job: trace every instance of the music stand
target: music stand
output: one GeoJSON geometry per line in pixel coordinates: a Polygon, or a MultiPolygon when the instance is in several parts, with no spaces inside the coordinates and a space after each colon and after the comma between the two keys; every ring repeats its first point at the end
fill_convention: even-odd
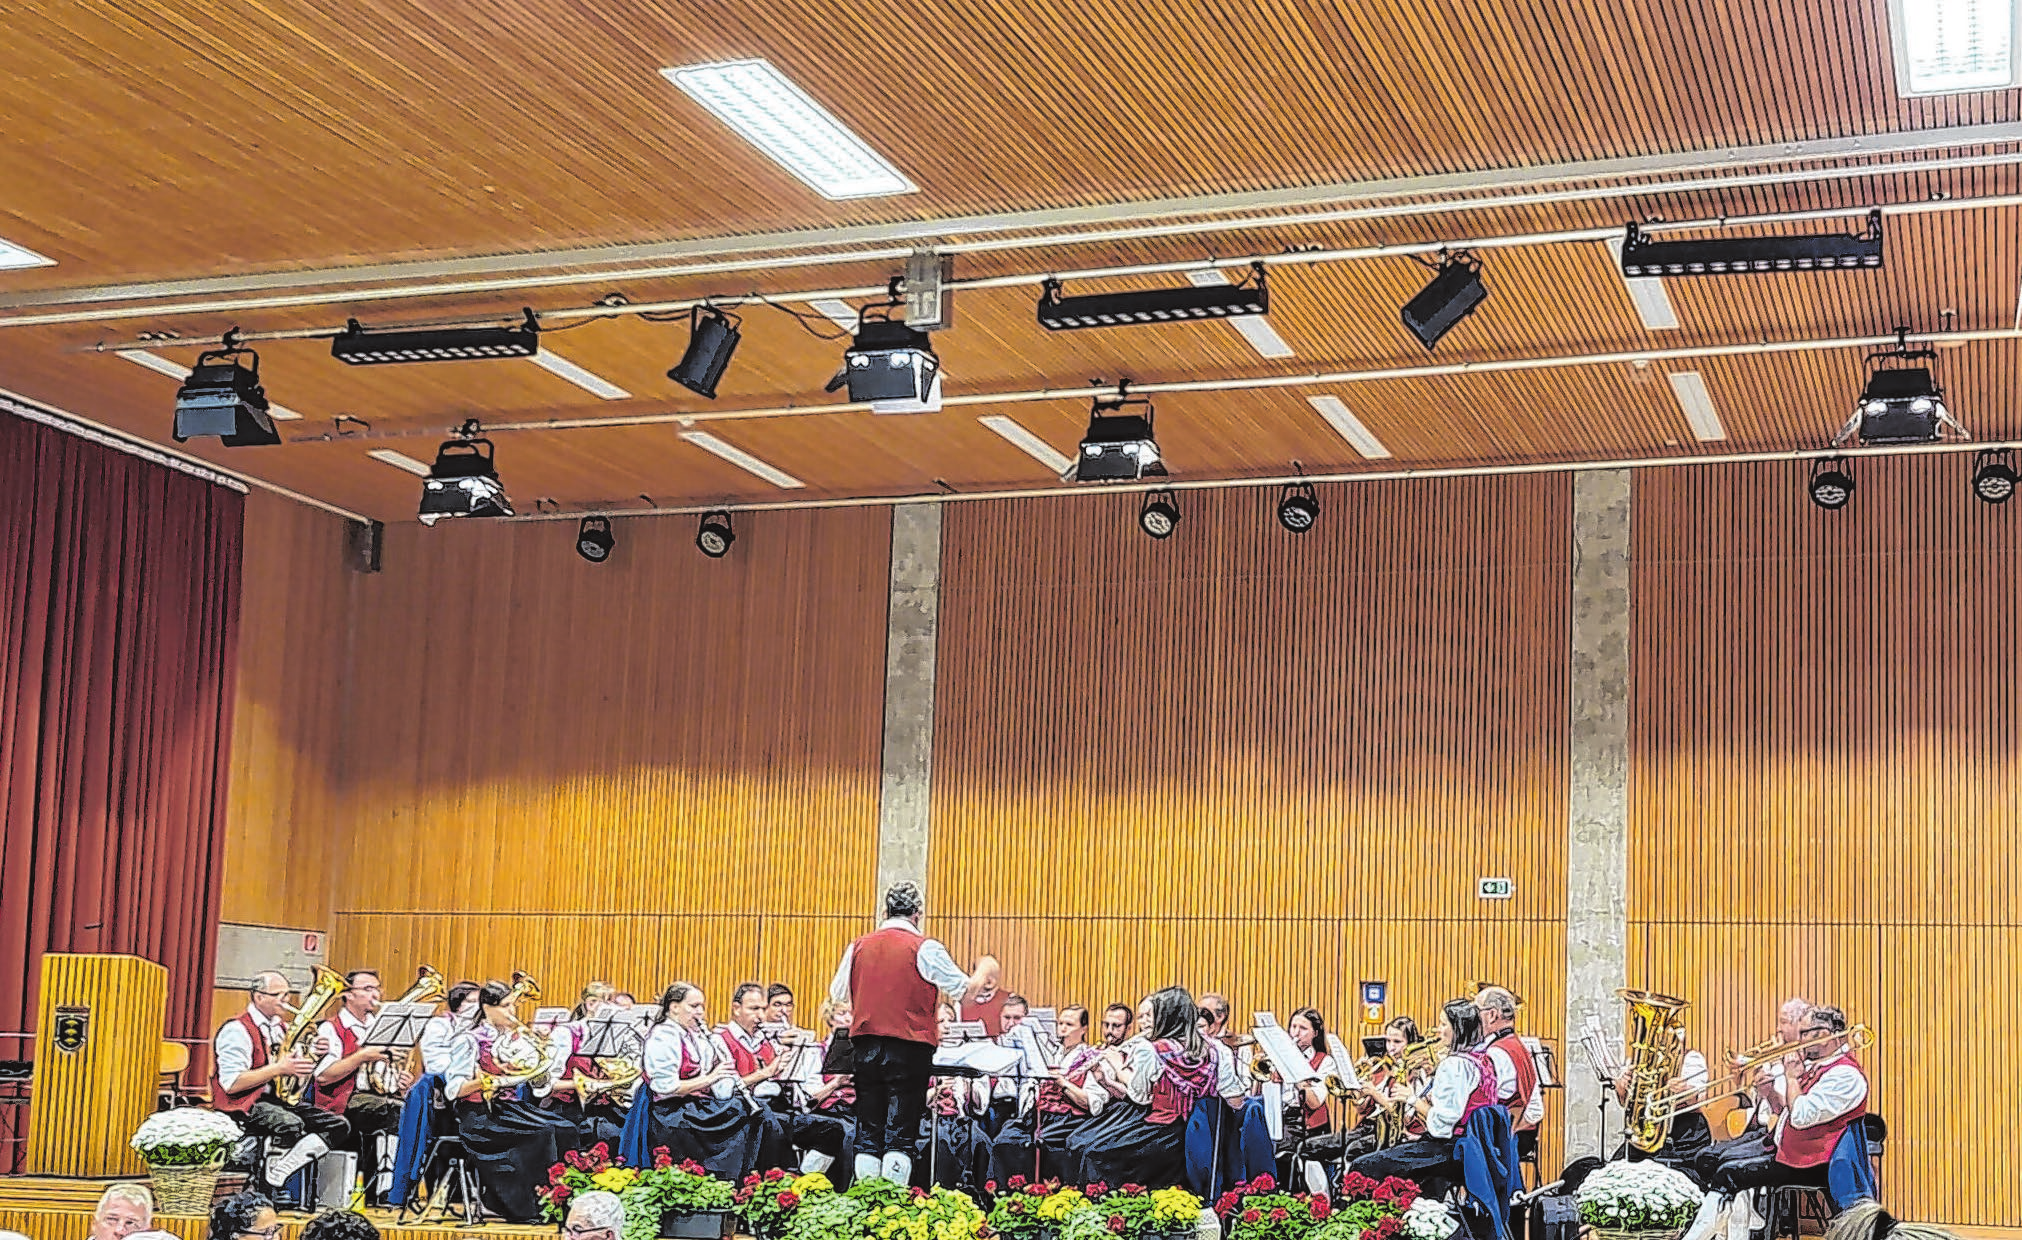
{"type": "Polygon", "coordinates": [[[436,1005],[429,1003],[386,1003],[380,1007],[360,1044],[360,1049],[379,1049],[388,1052],[388,1061],[401,1057],[416,1046],[427,1021],[433,1017],[436,1005]]]}
{"type": "Polygon", "coordinates": [[[583,1041],[576,1049],[576,1055],[590,1059],[622,1057],[636,1052],[641,1027],[650,1019],[650,1012],[637,1008],[630,1009],[608,1008],[596,1014],[583,1023],[583,1041]]]}
{"type": "Polygon", "coordinates": [[[831,1035],[820,1068],[822,1075],[839,1076],[853,1076],[855,1067],[853,1045],[850,1034],[843,1030],[836,1030],[831,1035]]]}

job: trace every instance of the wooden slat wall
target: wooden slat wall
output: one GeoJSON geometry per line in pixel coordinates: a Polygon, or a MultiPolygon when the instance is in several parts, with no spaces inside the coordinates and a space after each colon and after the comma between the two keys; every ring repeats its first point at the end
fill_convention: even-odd
{"type": "MultiPolygon", "coordinates": [[[[242,558],[241,634],[220,920],[254,925],[329,927],[338,825],[338,780],[345,699],[349,593],[354,576],[343,562],[345,523],[332,515],[256,490],[247,496],[242,558]]],[[[214,1026],[245,1007],[244,993],[224,990],[213,999],[214,1026]]]]}
{"type": "Polygon", "coordinates": [[[617,521],[617,554],[596,566],[575,556],[573,524],[498,526],[469,522],[389,530],[384,574],[360,579],[332,963],[376,967],[402,981],[423,961],[458,979],[532,971],[553,1001],[571,1001],[583,982],[602,976],[648,1000],[676,977],[700,981],[718,1018],[736,980],[785,980],[812,1001],[850,933],[860,932],[873,901],[890,513],[868,510],[739,516],[734,553],[712,562],[693,547],[694,524],[677,520],[617,521]]]}
{"type": "Polygon", "coordinates": [[[1009,985],[1044,1003],[1127,1001],[1171,981],[1228,994],[1238,1014],[1314,1003],[1346,1036],[1359,1036],[1358,979],[1388,979],[1391,1013],[1435,1019],[1437,1005],[1477,978],[1505,980],[1526,998],[1529,1029],[1556,1038],[1562,1009],[1569,487],[1563,478],[1532,477],[1321,489],[1322,521],[1303,538],[1282,531],[1266,491],[1185,494],[1177,535],[1155,543],[1135,526],[1136,497],[949,508],[944,530],[929,917],[959,955],[992,950],[1005,960],[1009,985]],[[1476,900],[1477,875],[1513,876],[1518,894],[1509,903],[1476,900]]]}
{"type": "Polygon", "coordinates": [[[1697,1046],[1722,1051],[1768,1036],[1777,1003],[1792,994],[1839,1005],[1880,1033],[1868,1057],[1876,1105],[1892,1126],[1883,1190],[1898,1215],[1952,1223],[2022,1225],[2022,1138],[1986,1102],[2013,1092],[2003,1033],[1982,1033],[2022,968],[2013,828],[2022,805],[2022,725],[2016,722],[2018,512],[1969,498],[1967,460],[1859,461],[1854,502],[1836,515],[1810,506],[1798,470],[1784,466],[1642,472],[1636,477],[1631,879],[1632,979],[1696,1001],[1688,1020],[1697,1046]]]}

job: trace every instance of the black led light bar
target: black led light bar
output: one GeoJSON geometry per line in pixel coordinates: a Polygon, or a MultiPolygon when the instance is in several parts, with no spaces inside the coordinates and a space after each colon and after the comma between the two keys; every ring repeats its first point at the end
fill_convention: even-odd
{"type": "Polygon", "coordinates": [[[1037,309],[1038,323],[1050,331],[1202,320],[1268,314],[1270,300],[1262,263],[1253,265],[1253,280],[1240,285],[1191,286],[1065,297],[1059,280],[1047,279],[1037,309]]]}
{"type": "Polygon", "coordinates": [[[356,319],[349,320],[346,331],[332,340],[332,357],[349,364],[364,365],[482,359],[532,357],[539,352],[539,324],[532,310],[526,309],[524,324],[512,327],[436,328],[369,331],[356,319]]]}
{"type": "Polygon", "coordinates": [[[1782,237],[1744,237],[1659,241],[1649,239],[1634,222],[1629,224],[1621,255],[1622,273],[1628,277],[1663,277],[1803,271],[1829,271],[1881,267],[1883,255],[1883,223],[1880,209],[1868,212],[1866,231],[1855,234],[1818,234],[1782,237]]]}

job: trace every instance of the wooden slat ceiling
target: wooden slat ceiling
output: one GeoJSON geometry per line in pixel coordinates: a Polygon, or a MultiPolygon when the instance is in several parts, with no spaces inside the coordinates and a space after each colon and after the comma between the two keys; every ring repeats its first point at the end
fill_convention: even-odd
{"type": "MultiPolygon", "coordinates": [[[[0,235],[58,259],[58,266],[0,273],[0,300],[34,290],[888,222],[1855,136],[2022,119],[2022,91],[1903,101],[1895,93],[1885,0],[1723,0],[1599,9],[1570,0],[1429,8],[1397,0],[1355,4],[938,0],[598,5],[570,2],[176,4],[123,0],[85,6],[27,1],[0,12],[0,235]],[[657,75],[660,67],[758,54],[780,66],[921,184],[915,196],[826,203],[724,130],[657,75]]],[[[701,425],[807,483],[786,493],[682,441],[676,424],[499,433],[501,471],[523,512],[540,496],[574,507],[818,499],[1048,485],[1045,469],[976,423],[1006,413],[1064,452],[1080,437],[1086,400],[965,406],[914,418],[819,412],[842,346],[756,305],[718,401],[696,399],[663,377],[685,340],[683,327],[621,317],[549,335],[545,345],[634,395],[605,402],[524,361],[350,369],[310,339],[261,345],[270,395],[303,415],[281,448],[191,452],[383,520],[412,515],[416,480],[364,455],[386,445],[424,459],[451,425],[809,407],[808,414],[701,425]],[[319,443],[339,413],[369,420],[370,435],[319,443]]],[[[1265,476],[1368,466],[1310,409],[1307,395],[1340,395],[1401,464],[1436,465],[1637,457],[1698,451],[1664,372],[1702,372],[1737,451],[1816,446],[1840,424],[1861,378],[1857,350],[1161,396],[1165,453],[1180,478],[1265,476]]],[[[1445,363],[1866,335],[1892,328],[2014,329],[2022,207],[1992,204],[1892,216],[1882,271],[1665,282],[1680,327],[1644,329],[1603,243],[1539,244],[1486,251],[1491,300],[1429,359],[1445,363]]],[[[1271,322],[1297,356],[1269,362],[1224,323],[1049,335],[1034,324],[1032,288],[961,291],[955,328],[937,337],[950,395],[1400,367],[1429,360],[1395,319],[1426,273],[1407,258],[1275,267],[1271,322]]],[[[1727,188],[1622,191],[1610,197],[962,256],[966,277],[1677,220],[1983,198],[2022,193],[2022,172],[1991,151],[1989,165],[1727,188]]],[[[0,388],[165,442],[174,381],[89,349],[149,330],[184,336],[466,316],[583,305],[607,291],[651,299],[882,285],[888,262],[698,278],[612,281],[566,288],[28,327],[0,327],[0,388]]],[[[2013,383],[2015,340],[1948,349],[1940,365],[1954,408],[1979,439],[2022,436],[2013,383]]],[[[1147,287],[1176,278],[1138,276],[1073,287],[1147,287]]]]}

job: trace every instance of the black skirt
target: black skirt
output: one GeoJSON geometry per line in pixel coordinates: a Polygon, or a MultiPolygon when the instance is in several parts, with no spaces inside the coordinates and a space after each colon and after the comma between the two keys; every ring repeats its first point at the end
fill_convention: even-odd
{"type": "Polygon", "coordinates": [[[587,1150],[603,1142],[614,1156],[618,1148],[626,1113],[622,1106],[601,1102],[586,1106],[575,1098],[551,1099],[546,1104],[546,1109],[552,1114],[573,1124],[579,1133],[579,1148],[587,1150]]]}
{"type": "Polygon", "coordinates": [[[649,1149],[666,1148],[675,1163],[693,1159],[715,1177],[737,1182],[754,1170],[783,1165],[791,1153],[782,1118],[765,1107],[754,1109],[739,1099],[719,1099],[702,1094],[656,1099],[650,1104],[649,1149]]]}
{"type": "Polygon", "coordinates": [[[1033,1180],[1035,1172],[1035,1139],[1040,1148],[1036,1159],[1039,1179],[1058,1178],[1064,1183],[1083,1183],[1074,1178],[1074,1168],[1079,1164],[1070,1162],[1068,1147],[1071,1138],[1082,1129],[1096,1121],[1098,1117],[1076,1113],[1046,1113],[1035,1131],[1034,1116],[1028,1113],[1013,1120],[1003,1127],[991,1143],[989,1177],[1002,1187],[1015,1175],[1033,1180]]]}
{"type": "Polygon", "coordinates": [[[479,1181],[500,1216],[511,1222],[532,1223],[540,1220],[540,1207],[535,1188],[546,1183],[550,1167],[561,1161],[563,1153],[577,1148],[578,1134],[573,1124],[530,1103],[515,1099],[484,1102],[459,1101],[455,1109],[458,1133],[466,1153],[476,1163],[479,1181]]]}
{"type": "Polygon", "coordinates": [[[1154,1189],[1179,1185],[1185,1178],[1185,1122],[1157,1125],[1147,1122],[1149,1108],[1117,1103],[1114,1119],[1107,1108],[1104,1115],[1070,1139],[1069,1150],[1079,1155],[1078,1175],[1084,1183],[1101,1182],[1113,1188],[1128,1183],[1154,1189]]]}

